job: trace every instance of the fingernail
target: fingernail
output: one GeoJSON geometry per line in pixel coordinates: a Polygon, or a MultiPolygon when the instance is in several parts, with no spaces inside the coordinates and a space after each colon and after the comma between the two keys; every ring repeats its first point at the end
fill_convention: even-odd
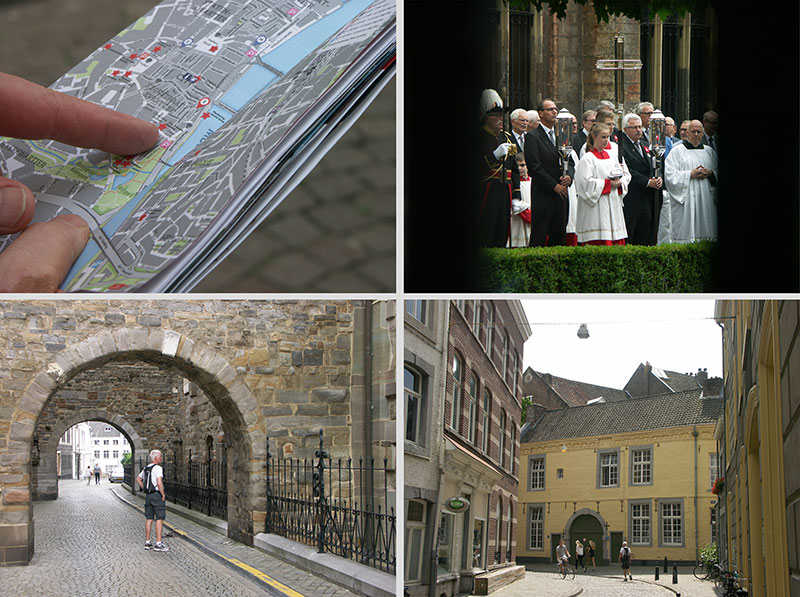
{"type": "Polygon", "coordinates": [[[13,228],[19,221],[25,211],[28,195],[22,187],[14,186],[0,187],[0,227],[9,228],[13,228]]]}

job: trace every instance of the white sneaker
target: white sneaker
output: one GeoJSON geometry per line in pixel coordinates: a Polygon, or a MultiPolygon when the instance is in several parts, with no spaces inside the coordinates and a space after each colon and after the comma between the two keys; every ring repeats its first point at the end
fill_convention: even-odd
{"type": "Polygon", "coordinates": [[[146,550],[150,550],[152,546],[152,545],[150,541],[146,541],[144,545],[144,549],[146,550]]]}
{"type": "Polygon", "coordinates": [[[169,551],[171,549],[170,548],[161,542],[157,542],[154,548],[154,551],[165,552],[169,551]]]}

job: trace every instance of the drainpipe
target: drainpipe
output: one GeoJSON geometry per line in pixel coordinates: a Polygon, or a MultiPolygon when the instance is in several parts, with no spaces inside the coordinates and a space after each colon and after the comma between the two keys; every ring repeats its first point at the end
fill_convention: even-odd
{"type": "Polygon", "coordinates": [[[692,434],[694,438],[694,499],[695,521],[695,560],[699,562],[699,534],[698,497],[698,433],[696,425],[694,425],[692,434]]]}
{"type": "MultiPolygon", "coordinates": [[[[372,467],[373,447],[373,415],[374,409],[372,383],[373,350],[372,339],[372,315],[373,301],[365,300],[363,319],[365,337],[364,346],[364,363],[365,407],[364,415],[365,427],[365,450],[364,454],[366,467],[365,475],[366,495],[366,508],[371,512],[374,508],[374,472],[372,467]]],[[[367,526],[366,533],[367,553],[370,553],[373,547],[373,529],[370,516],[367,526]]]]}

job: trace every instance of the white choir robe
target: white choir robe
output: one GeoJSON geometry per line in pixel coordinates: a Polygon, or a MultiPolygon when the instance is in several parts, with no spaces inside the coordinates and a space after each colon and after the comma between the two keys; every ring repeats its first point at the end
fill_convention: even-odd
{"type": "MultiPolygon", "coordinates": [[[[571,184],[568,188],[569,210],[566,231],[568,233],[576,233],[576,221],[577,199],[575,189],[575,185],[571,184]]],[[[576,166],[579,162],[578,156],[573,149],[571,156],[576,166]]]]}
{"type": "MultiPolygon", "coordinates": [[[[512,213],[511,217],[509,247],[527,247],[529,242],[531,225],[527,223],[517,214],[512,213]]],[[[521,201],[526,204],[530,209],[531,201],[531,180],[529,179],[526,181],[520,181],[520,191],[521,201]]]]}
{"type": "Polygon", "coordinates": [[[690,174],[691,170],[700,165],[714,173],[715,179],[718,175],[716,151],[707,146],[697,149],[687,149],[684,143],[674,145],[665,162],[665,176],[670,192],[672,235],[672,242],[685,243],[703,239],[717,239],[717,191],[716,186],[712,185],[710,179],[691,179],[690,174]]]}
{"type": "Polygon", "coordinates": [[[666,189],[662,187],[662,194],[663,200],[662,207],[659,218],[659,225],[657,239],[657,244],[666,244],[672,242],[671,208],[669,193],[666,189]]]}
{"type": "Polygon", "coordinates": [[[615,189],[611,189],[610,193],[602,194],[612,168],[619,165],[616,151],[606,149],[602,154],[609,157],[599,158],[593,151],[586,152],[575,171],[575,182],[578,204],[576,228],[579,243],[597,240],[618,240],[627,238],[623,209],[623,199],[627,192],[632,177],[624,160],[621,166],[623,173],[621,183],[622,195],[615,189]]]}

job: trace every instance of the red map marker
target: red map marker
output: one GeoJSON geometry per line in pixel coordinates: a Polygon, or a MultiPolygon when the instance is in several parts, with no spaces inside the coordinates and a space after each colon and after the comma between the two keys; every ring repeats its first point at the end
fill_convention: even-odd
{"type": "Polygon", "coordinates": [[[161,123],[163,124],[159,124],[158,128],[162,131],[166,129],[167,125],[166,123],[161,123]]]}
{"type": "Polygon", "coordinates": [[[146,218],[147,214],[145,213],[146,214],[142,214],[138,220],[139,221],[141,221],[146,218]]]}
{"type": "Polygon", "coordinates": [[[206,112],[201,115],[201,117],[204,119],[206,119],[210,117],[210,113],[206,112]]]}
{"type": "Polygon", "coordinates": [[[206,97],[204,97],[199,100],[197,107],[198,108],[204,107],[210,104],[210,98],[206,97]]]}
{"type": "Polygon", "coordinates": [[[126,71],[124,75],[125,77],[129,77],[132,73],[132,71],[126,71]]]}
{"type": "Polygon", "coordinates": [[[155,46],[152,51],[155,52],[157,52],[161,50],[163,48],[160,46],[155,46]]]}
{"type": "Polygon", "coordinates": [[[104,49],[111,49],[112,45],[112,44],[109,43],[104,46],[104,49]]]}
{"type": "Polygon", "coordinates": [[[218,46],[215,45],[210,48],[210,52],[215,52],[219,49],[218,46]]]}
{"type": "Polygon", "coordinates": [[[130,59],[134,59],[138,56],[136,55],[138,54],[134,53],[130,55],[130,59]]]}
{"type": "Polygon", "coordinates": [[[118,75],[121,71],[119,70],[115,70],[112,72],[112,76],[114,76],[118,75]]]}

